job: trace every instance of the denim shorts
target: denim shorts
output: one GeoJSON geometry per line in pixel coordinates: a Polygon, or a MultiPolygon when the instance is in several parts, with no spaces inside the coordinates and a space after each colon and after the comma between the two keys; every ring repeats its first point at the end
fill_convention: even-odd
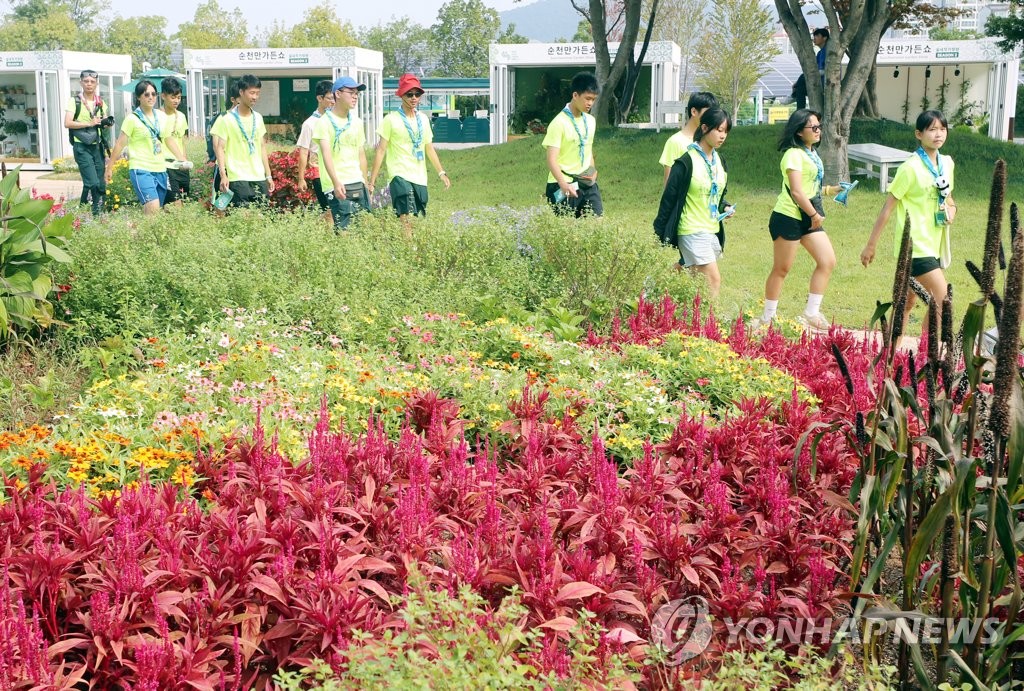
{"type": "Polygon", "coordinates": [[[132,187],[141,205],[157,200],[162,208],[164,204],[168,188],[168,179],[166,171],[158,173],[136,169],[129,169],[129,176],[132,187]]]}

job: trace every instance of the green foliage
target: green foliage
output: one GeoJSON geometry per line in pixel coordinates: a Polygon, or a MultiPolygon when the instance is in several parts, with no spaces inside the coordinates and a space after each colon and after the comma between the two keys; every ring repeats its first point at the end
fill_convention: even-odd
{"type": "Polygon", "coordinates": [[[181,24],[174,38],[182,43],[183,47],[193,49],[235,48],[249,44],[247,22],[241,10],[236,7],[229,11],[224,9],[217,0],[210,0],[197,6],[193,20],[181,24]]]}
{"type": "Polygon", "coordinates": [[[167,35],[167,18],[159,15],[116,17],[107,22],[102,32],[97,32],[96,45],[90,48],[99,52],[126,54],[132,56],[132,72],[137,75],[143,71],[142,65],[145,61],[154,67],[166,67],[171,65],[172,44],[167,35]]]}
{"type": "Polygon", "coordinates": [[[340,19],[333,6],[312,6],[306,10],[301,21],[288,29],[281,23],[276,23],[265,37],[267,46],[274,48],[297,47],[347,46],[359,46],[356,32],[351,23],[340,19]]]}
{"type": "Polygon", "coordinates": [[[15,429],[48,422],[54,414],[64,411],[79,397],[79,387],[85,378],[85,369],[81,361],[73,354],[46,347],[29,347],[24,344],[16,344],[0,354],[0,400],[5,401],[5,405],[0,407],[0,429],[15,429]]]}
{"type": "MultiPolygon", "coordinates": [[[[1024,41],[1024,16],[1015,11],[1011,11],[1008,16],[1002,17],[995,14],[990,15],[985,26],[985,35],[999,37],[998,45],[1003,51],[1012,52],[1024,41]]],[[[1009,4],[1013,8],[1018,8],[1024,6],[1024,0],[1011,0],[1009,4]]]]}
{"type": "Polygon", "coordinates": [[[274,679],[283,691],[339,691],[343,689],[393,688],[398,689],[551,689],[555,691],[596,688],[621,688],[638,680],[626,655],[613,655],[606,669],[596,664],[601,630],[586,610],[570,632],[566,644],[571,657],[566,676],[540,675],[529,659],[540,654],[543,637],[537,628],[527,629],[524,624],[528,611],[515,592],[505,598],[497,610],[490,611],[482,597],[464,585],[455,597],[430,588],[416,568],[409,575],[409,596],[395,599],[403,626],[386,632],[381,638],[357,632],[338,673],[321,660],[300,672],[279,672],[274,679]]]}
{"type": "Polygon", "coordinates": [[[51,199],[32,199],[30,191],[16,188],[20,167],[19,166],[0,182],[0,287],[0,344],[48,327],[54,323],[53,306],[48,300],[53,287],[50,263],[69,264],[72,258],[64,249],[71,233],[73,219],[69,214],[55,219],[49,213],[54,203],[51,199]]]}
{"type": "Polygon", "coordinates": [[[723,0],[706,19],[709,25],[702,45],[696,56],[702,86],[717,95],[735,122],[738,117],[738,109],[752,91],[758,79],[768,71],[768,64],[780,51],[772,39],[776,28],[770,12],[757,0],[723,0]]]}
{"type": "Polygon", "coordinates": [[[360,42],[364,48],[380,51],[384,57],[383,73],[385,77],[397,77],[427,64],[430,52],[429,46],[431,37],[430,30],[414,22],[407,15],[385,23],[381,23],[361,30],[359,37],[360,42]]]}
{"type": "Polygon", "coordinates": [[[489,44],[497,41],[501,33],[499,13],[479,0],[449,0],[438,10],[437,21],[431,28],[431,43],[437,60],[436,77],[487,77],[489,66],[489,44]]]}
{"type": "Polygon", "coordinates": [[[415,245],[404,241],[397,220],[387,213],[367,217],[345,238],[337,238],[315,215],[301,213],[269,217],[253,209],[217,220],[191,204],[175,214],[173,224],[164,216],[83,226],[73,239],[77,260],[72,291],[65,298],[74,339],[91,340],[119,334],[129,328],[145,336],[179,326],[194,327],[215,317],[224,306],[269,307],[272,316],[290,324],[309,319],[326,331],[339,331],[343,306],[365,315],[376,315],[366,330],[389,329],[401,315],[426,311],[472,311],[480,295],[495,294],[505,304],[533,309],[550,297],[561,296],[565,308],[594,319],[630,303],[645,289],[656,295],[666,291],[686,302],[694,293],[689,279],[675,272],[650,233],[608,220],[595,223],[567,221],[550,214],[497,209],[472,223],[431,217],[415,225],[415,245]],[[522,227],[520,231],[508,227],[511,221],[522,227]]]}
{"type": "Polygon", "coordinates": [[[837,667],[837,661],[806,647],[794,658],[769,638],[762,649],[730,651],[723,656],[722,664],[710,680],[704,681],[699,687],[700,691],[730,691],[741,688],[751,691],[771,691],[778,688],[788,688],[797,691],[831,691],[835,689],[857,689],[861,691],[881,691],[889,688],[896,668],[872,663],[858,663],[848,650],[844,650],[837,667]]]}

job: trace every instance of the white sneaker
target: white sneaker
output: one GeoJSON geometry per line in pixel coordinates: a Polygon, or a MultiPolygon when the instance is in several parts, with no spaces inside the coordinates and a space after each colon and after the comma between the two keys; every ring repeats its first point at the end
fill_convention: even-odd
{"type": "Polygon", "coordinates": [[[797,319],[798,322],[805,327],[812,330],[827,331],[832,327],[830,323],[823,315],[819,314],[811,315],[801,314],[797,319]]]}
{"type": "Polygon", "coordinates": [[[748,321],[748,330],[752,332],[766,331],[770,326],[772,321],[771,319],[765,320],[761,317],[754,317],[748,321]]]}

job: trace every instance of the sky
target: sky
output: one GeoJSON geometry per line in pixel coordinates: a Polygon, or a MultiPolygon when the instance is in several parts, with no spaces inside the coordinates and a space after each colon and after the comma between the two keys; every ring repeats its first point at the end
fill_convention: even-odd
{"type": "MultiPolygon", "coordinates": [[[[343,3],[334,2],[338,15],[344,20],[350,21],[356,27],[373,25],[406,15],[418,23],[427,26],[433,23],[444,0],[391,0],[372,2],[360,2],[356,0],[348,0],[343,3]]],[[[220,5],[227,9],[238,7],[242,9],[247,19],[250,33],[257,27],[266,28],[276,20],[282,20],[289,26],[300,20],[305,10],[312,6],[322,4],[322,0],[291,0],[287,3],[282,3],[278,0],[218,0],[220,5]]],[[[123,17],[158,13],[167,17],[169,31],[176,31],[179,24],[192,19],[200,0],[180,0],[168,3],[160,3],[158,10],[154,11],[154,6],[134,0],[109,0],[113,13],[123,17]]],[[[511,0],[484,0],[485,4],[499,11],[510,9],[517,5],[511,0]]],[[[520,4],[530,4],[530,0],[524,0],[520,4]]]]}

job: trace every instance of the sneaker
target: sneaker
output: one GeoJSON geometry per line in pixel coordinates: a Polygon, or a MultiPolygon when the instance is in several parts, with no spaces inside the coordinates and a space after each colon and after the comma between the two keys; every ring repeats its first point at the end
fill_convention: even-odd
{"type": "Polygon", "coordinates": [[[823,315],[819,314],[811,315],[801,314],[796,320],[807,329],[822,331],[828,331],[831,327],[830,323],[823,315]]]}
{"type": "Polygon", "coordinates": [[[769,327],[772,320],[765,320],[760,317],[754,317],[749,320],[748,325],[748,330],[753,333],[755,332],[766,331],[769,327]]]}

